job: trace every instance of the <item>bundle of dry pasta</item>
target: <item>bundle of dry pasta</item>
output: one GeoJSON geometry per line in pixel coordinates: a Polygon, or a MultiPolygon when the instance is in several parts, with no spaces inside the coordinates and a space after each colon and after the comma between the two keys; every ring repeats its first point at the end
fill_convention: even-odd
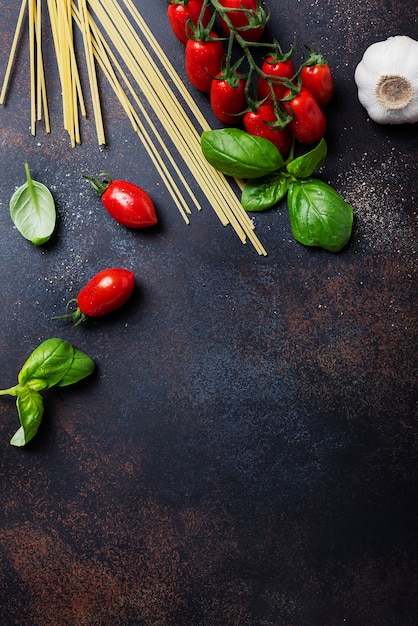
{"type": "MultiPolygon", "coordinates": [[[[253,223],[241,205],[229,181],[206,162],[200,149],[200,133],[211,128],[132,0],[123,0],[124,8],[115,0],[47,0],[47,4],[62,89],[64,126],[69,133],[73,146],[80,142],[79,112],[85,117],[86,112],[76,59],[73,26],[74,22],[82,34],[97,133],[99,144],[106,144],[96,72],[96,66],[102,70],[117,97],[184,219],[188,223],[191,203],[200,211],[201,205],[183,171],[189,171],[223,225],[231,225],[243,243],[250,240],[260,256],[267,253],[255,233],[253,223]],[[147,109],[158,117],[159,129],[147,109]],[[186,168],[179,164],[179,156],[186,168]]],[[[42,0],[23,0],[1,95],[0,105],[4,100],[25,10],[28,5],[31,70],[31,90],[32,132],[35,133],[35,124],[44,110],[46,131],[50,129],[46,92],[46,86],[42,53],[41,10],[42,0]]]]}

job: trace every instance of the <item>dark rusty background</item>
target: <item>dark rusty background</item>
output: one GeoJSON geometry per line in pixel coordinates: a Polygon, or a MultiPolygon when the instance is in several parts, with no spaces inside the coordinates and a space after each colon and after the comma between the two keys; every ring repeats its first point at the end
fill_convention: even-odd
{"type": "MultiPolygon", "coordinates": [[[[37,344],[51,336],[64,337],[96,358],[97,374],[75,387],[45,392],[46,415],[38,437],[23,450],[8,444],[18,425],[13,397],[0,399],[0,626],[88,626],[413,626],[418,623],[416,357],[416,290],[417,128],[374,125],[358,102],[353,73],[368,43],[397,34],[418,35],[415,2],[330,0],[270,1],[271,29],[286,50],[296,35],[300,57],[305,44],[322,49],[335,70],[336,96],[328,111],[328,159],[320,175],[352,202],[356,217],[352,243],[339,255],[302,247],[292,238],[285,204],[255,217],[257,233],[270,254],[260,258],[250,244],[242,246],[231,227],[223,228],[208,206],[186,226],[107,85],[101,84],[109,148],[99,150],[92,118],[83,123],[83,145],[72,150],[62,126],[60,97],[52,49],[47,64],[53,131],[48,136],[40,125],[35,139],[29,133],[28,41],[22,40],[6,107],[0,111],[1,388],[13,385],[20,367],[37,344]],[[138,279],[134,298],[116,315],[78,327],[50,320],[96,271],[112,264],[132,268],[138,279]],[[117,225],[104,211],[80,175],[104,172],[140,183],[155,199],[161,223],[149,232],[132,232],[117,225]],[[24,161],[29,163],[33,178],[47,184],[55,196],[59,217],[56,235],[42,250],[31,245],[13,228],[8,211],[9,197],[24,180],[24,161]]],[[[164,0],[137,3],[183,77],[184,50],[169,31],[164,0]]],[[[1,0],[0,69],[2,78],[20,3],[1,0]]],[[[211,122],[206,96],[195,95],[211,122]]]]}

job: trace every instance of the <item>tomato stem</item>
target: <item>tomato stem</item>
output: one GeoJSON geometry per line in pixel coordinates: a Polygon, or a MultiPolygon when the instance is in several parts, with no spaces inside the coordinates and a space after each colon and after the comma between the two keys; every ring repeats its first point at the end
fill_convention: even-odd
{"type": "Polygon", "coordinates": [[[73,326],[77,326],[86,320],[88,318],[84,313],[83,314],[78,306],[72,311],[68,312],[69,308],[74,304],[77,304],[77,299],[74,298],[68,301],[66,307],[66,314],[59,316],[55,316],[50,319],[55,320],[66,320],[68,319],[73,321],[73,326]]]}
{"type": "Polygon", "coordinates": [[[97,178],[87,175],[83,175],[83,178],[88,179],[94,191],[98,196],[102,196],[103,194],[112,182],[111,176],[107,173],[100,173],[97,178]]]}

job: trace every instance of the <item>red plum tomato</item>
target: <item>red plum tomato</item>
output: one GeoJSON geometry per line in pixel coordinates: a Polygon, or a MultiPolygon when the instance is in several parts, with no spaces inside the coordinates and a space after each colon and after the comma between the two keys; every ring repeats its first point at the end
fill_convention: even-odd
{"type": "Polygon", "coordinates": [[[246,80],[243,76],[237,74],[233,77],[227,78],[220,72],[211,83],[210,98],[210,102],[212,110],[216,117],[222,122],[230,125],[239,123],[245,109],[247,105],[245,92],[246,80]]]}
{"type": "Polygon", "coordinates": [[[154,204],[149,195],[145,190],[138,186],[129,182],[121,180],[114,180],[107,188],[102,195],[102,203],[113,218],[124,226],[137,229],[149,227],[155,225],[158,220],[156,213],[154,204]]]}
{"type": "Polygon", "coordinates": [[[271,100],[272,96],[271,89],[273,89],[274,95],[277,100],[281,99],[286,91],[288,91],[288,87],[281,83],[280,79],[285,78],[283,79],[291,80],[295,74],[294,65],[291,59],[288,59],[284,61],[275,61],[273,57],[270,55],[262,62],[261,71],[271,79],[271,84],[268,79],[261,75],[259,78],[257,89],[260,100],[267,98],[271,100]]]}
{"type": "Polygon", "coordinates": [[[185,65],[188,78],[194,87],[202,92],[209,93],[210,91],[213,78],[220,72],[224,55],[224,50],[223,43],[214,32],[210,32],[208,40],[197,40],[189,39],[186,45],[185,65]]]}
{"type": "Polygon", "coordinates": [[[327,63],[322,65],[318,64],[316,65],[309,65],[302,68],[301,73],[301,82],[302,86],[309,90],[321,106],[324,106],[328,104],[332,98],[334,93],[334,84],[332,72],[330,67],[327,63]]]}
{"type": "MultiPolygon", "coordinates": [[[[292,117],[291,121],[287,124],[290,130],[295,139],[304,144],[312,144],[317,142],[325,135],[327,124],[325,114],[313,95],[306,88],[302,87],[299,92],[287,101],[282,101],[286,110],[292,117]]],[[[289,90],[284,97],[288,97],[291,93],[289,90]]]]}
{"type": "Polygon", "coordinates": [[[116,310],[126,303],[132,294],[134,287],[135,279],[132,271],[121,268],[109,268],[99,272],[82,288],[77,297],[77,305],[82,315],[86,317],[93,317],[98,318],[116,310]]]}

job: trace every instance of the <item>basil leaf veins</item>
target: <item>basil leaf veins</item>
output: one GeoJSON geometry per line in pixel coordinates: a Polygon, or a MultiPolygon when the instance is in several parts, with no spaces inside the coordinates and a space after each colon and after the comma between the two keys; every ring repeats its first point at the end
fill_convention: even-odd
{"type": "Polygon", "coordinates": [[[290,185],[287,199],[292,232],[296,240],[307,246],[318,246],[332,252],[339,252],[348,242],[351,235],[353,219],[353,209],[330,185],[318,179],[311,178],[302,180],[293,180],[290,185]]]}
{"type": "Polygon", "coordinates": [[[203,154],[208,162],[219,171],[227,175],[239,178],[260,178],[276,171],[284,165],[283,157],[274,144],[265,138],[254,136],[238,128],[222,128],[203,132],[201,138],[201,146],[203,154]]]}
{"type": "Polygon", "coordinates": [[[28,164],[25,162],[25,169],[27,181],[15,191],[10,200],[10,206],[9,204],[11,218],[16,227],[24,238],[36,245],[40,245],[48,241],[51,237],[54,231],[56,222],[56,211],[54,199],[49,189],[43,184],[37,181],[32,180],[29,169],[28,164]]]}
{"type": "Polygon", "coordinates": [[[284,172],[280,172],[276,175],[259,179],[249,180],[245,182],[241,197],[241,204],[246,211],[262,211],[268,209],[277,204],[285,197],[288,189],[289,178],[284,172]]]}

